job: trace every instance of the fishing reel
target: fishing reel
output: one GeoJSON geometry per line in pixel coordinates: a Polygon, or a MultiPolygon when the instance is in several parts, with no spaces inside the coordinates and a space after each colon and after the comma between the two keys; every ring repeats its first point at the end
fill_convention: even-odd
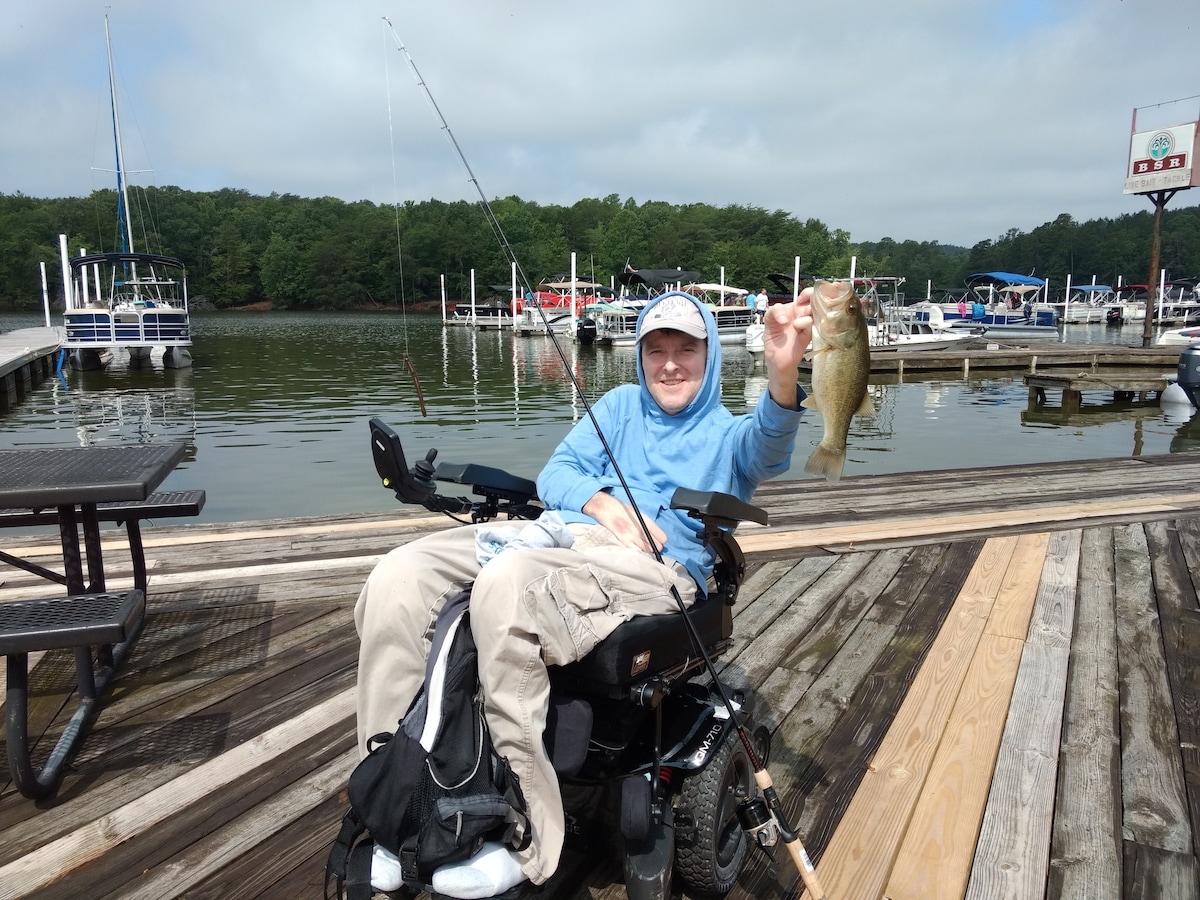
{"type": "Polygon", "coordinates": [[[737,815],[743,831],[752,837],[760,848],[767,851],[778,843],[781,835],[779,822],[762,795],[747,799],[737,806],[737,815]]]}

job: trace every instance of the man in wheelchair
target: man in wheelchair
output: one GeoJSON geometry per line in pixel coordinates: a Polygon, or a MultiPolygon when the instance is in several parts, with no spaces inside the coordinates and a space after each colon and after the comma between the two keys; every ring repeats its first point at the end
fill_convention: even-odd
{"type": "MultiPolygon", "coordinates": [[[[422,685],[434,621],[446,600],[473,584],[470,607],[487,722],[497,754],[507,759],[527,803],[532,840],[522,852],[490,848],[471,861],[439,870],[433,889],[450,897],[486,897],[505,892],[526,879],[541,885],[556,871],[564,839],[564,813],[559,783],[543,742],[551,686],[547,668],[579,661],[626,620],[676,611],[672,588],[688,603],[707,589],[714,556],[700,539],[701,523],[670,503],[676,487],[730,493],[748,503],[760,482],[788,470],[801,413],[797,369],[811,339],[810,292],[805,290],[797,303],[773,305],[767,315],[764,351],[769,386],[752,413],[734,417],[720,402],[721,355],[715,320],[692,296],[678,292],[665,293],[649,303],[637,322],[638,384],[615,387],[592,405],[601,434],[586,416],[566,436],[537,478],[537,491],[550,521],[517,550],[498,547],[486,538],[482,524],[451,528],[397,548],[384,557],[367,578],[354,613],[361,641],[357,693],[359,750],[365,756],[369,736],[392,729],[422,685]],[[610,459],[610,452],[646,525],[640,521],[610,459]]],[[[380,890],[399,889],[399,867],[377,848],[371,883],[380,890]]]]}

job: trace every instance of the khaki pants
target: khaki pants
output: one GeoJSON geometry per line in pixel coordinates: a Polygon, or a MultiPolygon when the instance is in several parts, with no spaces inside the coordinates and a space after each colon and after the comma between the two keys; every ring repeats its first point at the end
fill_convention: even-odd
{"type": "Polygon", "coordinates": [[[652,556],[623,546],[603,527],[572,525],[576,541],[572,548],[518,549],[501,553],[481,569],[476,561],[474,525],[447,530],[397,548],[384,557],[367,578],[354,613],[360,641],[357,700],[359,751],[365,756],[367,739],[378,732],[393,731],[422,683],[435,620],[445,601],[474,581],[470,620],[477,648],[486,717],[497,752],[507,759],[517,777],[529,808],[533,842],[519,857],[524,875],[539,885],[556,871],[564,836],[564,816],[558,782],[543,745],[549,694],[547,667],[581,659],[623,622],[635,616],[661,614],[677,608],[669,590],[673,584],[689,606],[695,597],[696,585],[684,567],[670,559],[660,565],[652,556]]]}

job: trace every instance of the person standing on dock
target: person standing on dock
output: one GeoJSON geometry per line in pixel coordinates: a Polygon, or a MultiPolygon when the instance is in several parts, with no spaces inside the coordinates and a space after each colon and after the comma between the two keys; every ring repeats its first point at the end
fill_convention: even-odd
{"type": "MultiPolygon", "coordinates": [[[[422,684],[435,620],[445,601],[473,583],[470,610],[486,716],[496,752],[507,759],[527,804],[533,841],[520,853],[492,843],[471,860],[437,869],[432,888],[449,897],[485,897],[504,892],[526,879],[543,884],[558,867],[566,827],[559,785],[543,743],[549,695],[548,666],[578,661],[630,617],[675,612],[672,587],[689,603],[706,588],[714,560],[700,538],[700,523],[669,504],[676,487],[731,493],[748,503],[760,482],[788,471],[805,395],[797,383],[797,370],[812,336],[811,289],[796,302],[773,306],[765,323],[764,358],[768,372],[768,387],[752,412],[734,417],[720,401],[721,350],[714,318],[694,297],[678,291],[659,295],[642,312],[637,323],[637,383],[615,387],[592,405],[593,415],[578,422],[553,453],[536,482],[549,522],[524,523],[524,530],[546,530],[554,544],[522,540],[523,547],[478,553],[482,526],[468,525],[436,533],[390,551],[371,572],[355,607],[355,623],[361,640],[357,692],[359,751],[365,757],[369,736],[393,729],[422,684]],[[613,462],[620,468],[639,512],[630,506],[613,462]],[[596,425],[602,429],[613,456],[607,455],[596,425]]],[[[402,885],[398,860],[376,846],[371,881],[378,890],[396,890],[402,885]]]]}

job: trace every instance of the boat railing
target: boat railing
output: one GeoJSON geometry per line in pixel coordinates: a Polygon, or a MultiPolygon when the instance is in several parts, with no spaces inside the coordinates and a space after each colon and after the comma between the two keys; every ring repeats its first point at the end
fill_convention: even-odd
{"type": "Polygon", "coordinates": [[[120,346],[190,346],[190,324],[186,312],[165,307],[133,311],[114,311],[84,308],[64,311],[65,331],[63,346],[68,349],[120,346]]]}

